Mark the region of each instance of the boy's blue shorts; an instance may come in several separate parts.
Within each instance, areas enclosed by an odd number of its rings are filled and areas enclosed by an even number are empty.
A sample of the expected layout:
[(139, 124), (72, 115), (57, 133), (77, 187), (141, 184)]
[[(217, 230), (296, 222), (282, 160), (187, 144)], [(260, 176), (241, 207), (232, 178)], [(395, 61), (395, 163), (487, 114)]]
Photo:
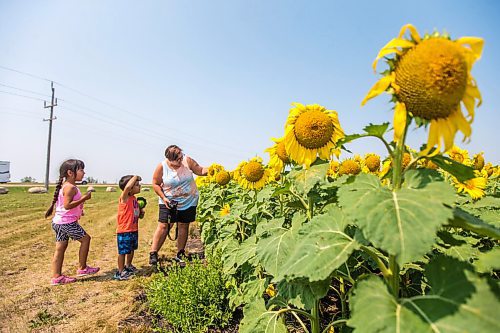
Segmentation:
[(118, 253), (121, 254), (130, 254), (132, 251), (137, 250), (138, 246), (138, 232), (137, 231), (133, 232), (118, 233), (117, 236)]

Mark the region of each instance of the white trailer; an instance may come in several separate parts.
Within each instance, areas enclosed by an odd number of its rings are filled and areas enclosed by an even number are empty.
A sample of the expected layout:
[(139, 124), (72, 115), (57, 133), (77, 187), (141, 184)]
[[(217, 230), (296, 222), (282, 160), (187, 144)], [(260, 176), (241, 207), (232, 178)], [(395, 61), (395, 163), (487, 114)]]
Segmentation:
[(5, 183), (10, 182), (10, 162), (8, 161), (0, 161), (0, 183)]

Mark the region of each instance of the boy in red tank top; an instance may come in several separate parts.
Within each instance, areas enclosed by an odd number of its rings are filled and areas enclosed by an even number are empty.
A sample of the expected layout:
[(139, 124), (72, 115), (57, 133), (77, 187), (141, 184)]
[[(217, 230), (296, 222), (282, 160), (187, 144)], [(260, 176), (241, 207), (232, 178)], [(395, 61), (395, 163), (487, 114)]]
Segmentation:
[(113, 278), (117, 280), (126, 280), (134, 274), (137, 269), (131, 264), (134, 256), (134, 252), (138, 247), (138, 220), (144, 215), (144, 211), (140, 208), (137, 200), (135, 194), (140, 193), (141, 187), (140, 182), (142, 177), (135, 175), (128, 175), (122, 177), (119, 182), (119, 186), (122, 191), (119, 200), (117, 219), (117, 229), (118, 261), (118, 269)]

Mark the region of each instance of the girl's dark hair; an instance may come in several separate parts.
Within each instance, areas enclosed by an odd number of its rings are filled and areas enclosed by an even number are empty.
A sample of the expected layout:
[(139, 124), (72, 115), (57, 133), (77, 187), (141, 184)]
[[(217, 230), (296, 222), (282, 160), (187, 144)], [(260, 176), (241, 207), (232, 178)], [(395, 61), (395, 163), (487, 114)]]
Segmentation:
[(167, 147), (165, 151), (165, 157), (170, 161), (175, 161), (180, 157), (182, 156), (182, 149), (180, 148), (176, 145), (171, 145)]
[(59, 170), (59, 179), (56, 186), (52, 203), (48, 209), (45, 214), (45, 218), (46, 218), (52, 215), (55, 203), (57, 202), (58, 196), (64, 180), (67, 176), (68, 171), (73, 171), (75, 174), (78, 170), (86, 168), (83, 161), (75, 159), (70, 159), (62, 163)]

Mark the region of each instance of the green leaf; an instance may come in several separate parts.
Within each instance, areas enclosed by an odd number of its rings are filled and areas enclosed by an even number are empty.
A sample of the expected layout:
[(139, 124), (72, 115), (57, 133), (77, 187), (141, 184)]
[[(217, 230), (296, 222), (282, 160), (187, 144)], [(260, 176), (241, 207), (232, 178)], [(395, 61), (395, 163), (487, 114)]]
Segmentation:
[(366, 280), (361, 280), (357, 285), (350, 300), (351, 316), (347, 323), (350, 326), (355, 328), (355, 333), (371, 333), (375, 332), (380, 333), (409, 332), (428, 332), (427, 327), (418, 316), (410, 310), (398, 304), (384, 283), (379, 277), (371, 276)]
[(371, 124), (371, 123), (363, 129), (366, 133), (372, 136), (381, 137), (385, 134), (390, 124), (391, 123), (388, 122), (378, 125)]
[(341, 210), (334, 205), (329, 205), (324, 214), (314, 217), (309, 223), (302, 225), (299, 231), (293, 251), (278, 273), (277, 280), (285, 279), (290, 280), (297, 278), (305, 278), (312, 282), (317, 281), (325, 280), (341, 265), (347, 260), (349, 256), (354, 250), (359, 248), (360, 244), (346, 234), (344, 231), (349, 222)]
[(329, 163), (321, 163), (323, 164), (313, 165), (308, 169), (294, 170), (289, 173), (289, 176), (293, 183), (294, 187), (296, 187), (298, 191), (305, 195), (307, 195), (312, 188), (317, 184), (322, 182), (326, 182), (326, 174), (329, 167)]
[(489, 273), (495, 270), (500, 270), (500, 247), (496, 246), (491, 250), (487, 252), (478, 254), (478, 260), (474, 264), (477, 271), (481, 273)]
[(480, 235), (493, 238), (499, 240), (500, 238), (500, 229), (493, 226), (484, 222), (480, 219), (457, 207), (453, 211), (453, 217), (449, 220), (449, 224), (454, 227), (458, 227), (467, 230), (472, 231)]
[(401, 265), (418, 259), (430, 250), (435, 242), (436, 231), (452, 217), (452, 211), (444, 205), (452, 205), (456, 194), (449, 184), (441, 181), (429, 182), (429, 174), (411, 170), (413, 172), (407, 172), (407, 180), (399, 191), (393, 191), (382, 185), (376, 176), (364, 174), (358, 175), (353, 183), (345, 185), (339, 189), (339, 202), (347, 214), (355, 221), (362, 230), (364, 236), (377, 247), (397, 257), (397, 262)]
[(355, 327), (355, 332), (486, 332), (498, 332), (500, 328), (500, 323), (497, 319), (497, 310), (500, 304), (490, 289), (486, 281), (479, 278), (470, 271), (470, 266), (455, 259), (441, 256), (432, 261), (426, 268), (426, 275), (429, 287), (429, 291), (424, 295), (419, 295), (411, 298), (395, 299), (390, 293), (387, 287), (381, 279), (373, 276), (358, 283), (350, 300), (352, 313), (352, 318), (347, 322), (349, 326)]
[(296, 245), (293, 231), (282, 227), (282, 219), (277, 220), (273, 220), (273, 223), (269, 223), (257, 243), (256, 254), (261, 264), (268, 273), (274, 276), (277, 276), (283, 264), (288, 258), (291, 252)]
[(288, 303), (298, 308), (308, 310), (312, 309), (316, 302), (318, 301), (326, 295), (329, 289), (331, 279), (327, 279), (322, 281), (310, 282), (305, 279), (298, 279), (291, 281), (280, 281), (277, 286), (279, 295), (285, 298)]
[(264, 300), (260, 298), (251, 303), (247, 304), (243, 309), (244, 317), (241, 322), (239, 328), (239, 333), (286, 333), (287, 330), (282, 318), (278, 316), (277, 311), (270, 311), (266, 310)]
[(437, 154), (429, 159), (439, 167), (444, 170), (456, 177), (460, 182), (465, 182), (465, 181), (476, 177), (474, 173), (474, 169), (470, 167), (457, 162), (450, 158)]

